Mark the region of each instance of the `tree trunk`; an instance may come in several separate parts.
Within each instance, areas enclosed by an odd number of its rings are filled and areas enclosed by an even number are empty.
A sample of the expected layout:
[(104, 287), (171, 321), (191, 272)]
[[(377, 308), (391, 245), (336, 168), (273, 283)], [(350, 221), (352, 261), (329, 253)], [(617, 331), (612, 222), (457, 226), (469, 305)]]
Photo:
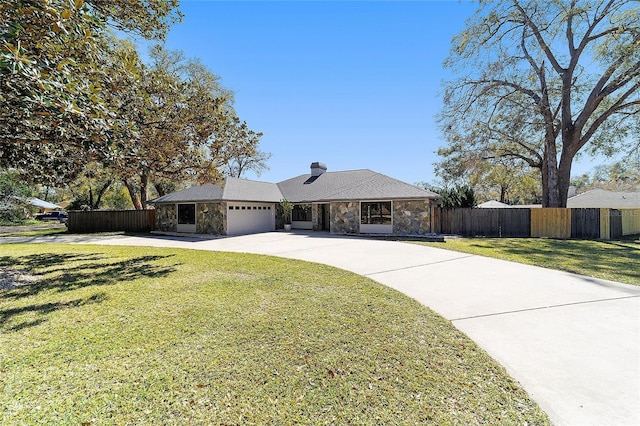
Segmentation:
[(559, 166), (554, 160), (546, 161), (546, 167), (543, 167), (542, 179), (543, 191), (543, 207), (555, 207), (566, 208), (568, 191), (570, 184), (570, 179), (573, 156), (569, 153), (565, 152), (561, 157)]
[(543, 207), (560, 207), (560, 200), (558, 182), (558, 167), (556, 150), (555, 137), (553, 134), (547, 134), (545, 141), (545, 165), (543, 166), (546, 170), (547, 174), (547, 185), (546, 185), (548, 193), (547, 195), (548, 199), (546, 204), (543, 203)]
[(553, 162), (547, 162), (547, 187), (548, 195), (547, 193), (548, 200), (547, 204), (542, 207), (560, 207), (559, 189), (558, 184), (558, 172), (557, 165)]
[(103, 185), (100, 189), (97, 194), (97, 200), (96, 198), (95, 204), (92, 205), (92, 209), (99, 209), (100, 203), (101, 205), (101, 200), (103, 196), (108, 189), (111, 185), (113, 181), (109, 181)]
[(542, 166), (541, 164), (540, 168), (542, 187), (542, 198), (541, 203), (543, 207), (548, 206), (549, 204), (549, 192), (548, 181), (547, 162), (547, 158), (546, 147), (543, 154)]
[(500, 188), (500, 199), (499, 201), (503, 203), (506, 203), (506, 196), (507, 188), (503, 185), (501, 185)]
[(166, 191), (164, 185), (161, 183), (157, 182), (153, 184), (156, 191), (159, 197), (166, 195)]
[(561, 161), (560, 166), (558, 172), (558, 181), (559, 203), (558, 207), (566, 208), (567, 205), (568, 191), (570, 184), (571, 164), (571, 160), (567, 161)]
[(148, 197), (147, 188), (148, 190), (149, 179), (148, 175), (144, 172), (141, 176), (140, 195), (140, 199), (141, 209), (147, 209), (147, 204), (146, 204)]
[(558, 187), (560, 203), (559, 207), (566, 207), (570, 182), (572, 163), (575, 156), (575, 153), (572, 147), (577, 145), (576, 134), (572, 132), (566, 135), (572, 139), (563, 141), (563, 148), (558, 169)]
[(129, 194), (133, 205), (136, 210), (142, 210), (142, 206), (139, 198), (138, 197), (136, 189), (132, 182), (131, 183), (128, 179), (124, 179), (123, 182), (128, 191)]
[(90, 210), (92, 210), (94, 209), (93, 192), (92, 188), (93, 187), (89, 186), (89, 204)]

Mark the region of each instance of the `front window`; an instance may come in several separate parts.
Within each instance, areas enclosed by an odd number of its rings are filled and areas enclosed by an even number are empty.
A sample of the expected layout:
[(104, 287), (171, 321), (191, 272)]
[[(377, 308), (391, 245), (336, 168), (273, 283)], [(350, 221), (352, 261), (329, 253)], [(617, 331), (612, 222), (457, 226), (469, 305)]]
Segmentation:
[(312, 212), (311, 205), (307, 204), (297, 204), (293, 206), (292, 215), (292, 221), (312, 221)]
[(195, 204), (178, 204), (178, 224), (195, 224)]
[(392, 225), (391, 208), (391, 200), (386, 202), (361, 202), (361, 224)]

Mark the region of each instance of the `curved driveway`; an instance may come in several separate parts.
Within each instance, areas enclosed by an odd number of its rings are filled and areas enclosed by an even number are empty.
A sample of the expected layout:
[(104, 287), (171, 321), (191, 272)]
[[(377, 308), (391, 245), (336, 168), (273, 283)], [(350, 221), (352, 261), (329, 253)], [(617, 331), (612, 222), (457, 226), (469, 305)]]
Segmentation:
[(557, 425), (640, 425), (640, 287), (632, 286), (536, 267), (406, 243), (308, 232), (260, 234), (216, 239), (159, 236), (139, 237), (117, 236), (59, 236), (32, 238), (1, 238), (0, 242), (58, 242), (171, 247), (264, 254), (323, 263), (358, 273), (405, 293), (444, 316), (504, 366), (512, 377), (520, 382)]

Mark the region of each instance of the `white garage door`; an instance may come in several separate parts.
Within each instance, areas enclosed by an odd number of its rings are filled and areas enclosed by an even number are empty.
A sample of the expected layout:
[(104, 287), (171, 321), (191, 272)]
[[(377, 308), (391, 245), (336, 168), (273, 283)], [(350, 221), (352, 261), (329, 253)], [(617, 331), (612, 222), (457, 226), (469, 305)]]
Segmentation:
[(275, 231), (275, 204), (271, 203), (238, 203), (228, 202), (227, 227), (227, 235), (236, 235)]

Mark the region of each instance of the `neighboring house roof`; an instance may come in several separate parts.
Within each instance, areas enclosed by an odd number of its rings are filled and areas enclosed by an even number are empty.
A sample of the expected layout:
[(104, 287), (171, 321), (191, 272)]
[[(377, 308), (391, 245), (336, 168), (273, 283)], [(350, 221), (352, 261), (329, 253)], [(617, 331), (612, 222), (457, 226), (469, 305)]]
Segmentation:
[(28, 197), (30, 198), (17, 197), (17, 196), (13, 198), (15, 198), (27, 203), (28, 203), (34, 206), (45, 209), (62, 209), (62, 207), (56, 204), (51, 203), (40, 199), (35, 197)]
[(523, 204), (521, 205), (513, 205), (510, 207), (515, 208), (527, 208), (531, 209), (532, 208), (542, 208), (542, 204)]
[(510, 208), (513, 206), (498, 201), (496, 200), (491, 200), (477, 205), (478, 208)]
[(431, 192), (367, 169), (360, 170), (333, 172), (325, 172), (317, 176), (310, 174), (301, 175), (276, 184), (228, 177), (223, 188), (219, 185), (207, 184), (190, 188), (150, 200), (149, 203), (170, 203), (196, 201), (240, 201), (263, 202), (278, 202), (283, 198), (295, 203), (314, 202), (323, 202), (345, 200), (413, 199), (436, 199), (441, 198), (437, 193)]
[(602, 189), (594, 189), (589, 191), (582, 193), (568, 199), (567, 204), (567, 208), (640, 208), (640, 192), (615, 192)]

